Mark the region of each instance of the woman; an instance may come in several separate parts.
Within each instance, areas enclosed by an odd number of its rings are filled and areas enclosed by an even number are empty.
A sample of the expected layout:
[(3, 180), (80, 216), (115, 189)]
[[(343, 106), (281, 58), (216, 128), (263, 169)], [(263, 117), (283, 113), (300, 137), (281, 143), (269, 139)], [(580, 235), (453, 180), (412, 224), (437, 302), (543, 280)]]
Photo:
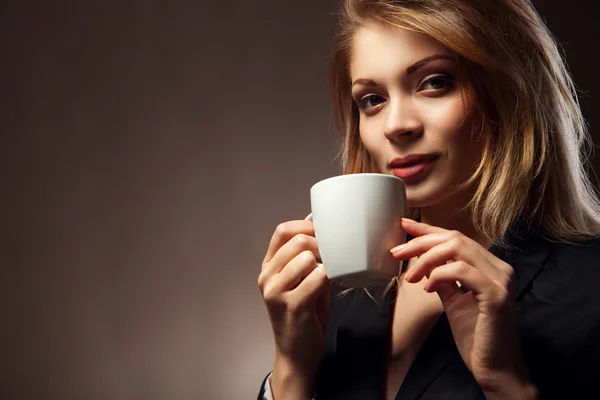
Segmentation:
[(344, 0), (333, 55), (333, 85), (334, 103), (344, 140), (342, 155), (344, 173), (378, 172), (397, 175), (405, 181), (412, 219), (403, 219), (402, 226), (413, 240), (390, 250), (399, 261), (406, 260), (402, 273), (389, 288), (370, 288), (371, 294), (383, 296), (378, 303), (359, 289), (340, 297), (341, 288), (331, 285), (321, 267), (317, 267), (318, 249), (311, 221), (290, 221), (279, 225), (272, 238), (258, 280), (274, 331), (276, 356), (273, 373), (264, 381), (258, 398), (291, 399), (486, 399), (575, 398), (591, 394), (592, 380), (600, 375), (600, 206), (584, 170), (582, 150), (588, 139), (573, 84), (553, 38), (528, 0), (407, 0), (403, 1)]

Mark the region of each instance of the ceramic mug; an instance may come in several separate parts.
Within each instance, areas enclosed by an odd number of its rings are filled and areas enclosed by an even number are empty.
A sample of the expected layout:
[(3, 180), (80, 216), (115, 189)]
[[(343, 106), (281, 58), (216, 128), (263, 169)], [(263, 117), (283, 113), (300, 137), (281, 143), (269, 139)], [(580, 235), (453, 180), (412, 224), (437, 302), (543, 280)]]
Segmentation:
[(393, 247), (406, 242), (406, 234), (401, 226), (401, 218), (406, 216), (407, 209), (405, 184), (401, 179), (391, 175), (371, 173), (362, 173), (337, 176), (325, 179), (313, 185), (310, 190), (311, 213), (305, 218), (313, 220), (316, 238), (322, 263), (330, 280), (343, 286), (356, 288), (361, 287), (386, 285), (394, 277), (399, 275), (401, 262), (394, 258), (389, 251)]

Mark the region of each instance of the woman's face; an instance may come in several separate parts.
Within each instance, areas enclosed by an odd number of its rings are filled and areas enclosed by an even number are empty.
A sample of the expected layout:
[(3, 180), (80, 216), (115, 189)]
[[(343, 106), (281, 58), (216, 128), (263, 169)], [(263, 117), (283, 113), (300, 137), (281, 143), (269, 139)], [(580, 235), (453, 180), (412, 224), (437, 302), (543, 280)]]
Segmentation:
[(467, 90), (467, 84), (458, 79), (457, 68), (451, 52), (442, 45), (419, 34), (402, 29), (373, 24), (359, 29), (355, 35), (351, 48), (350, 71), (353, 98), (358, 106), (360, 114), (359, 129), (362, 142), (381, 173), (393, 174), (405, 180), (409, 206), (421, 208), (435, 205), (447, 199), (450, 191), (470, 177), (481, 155), (481, 144), (473, 138), (475, 111), (468, 99), (474, 98)]

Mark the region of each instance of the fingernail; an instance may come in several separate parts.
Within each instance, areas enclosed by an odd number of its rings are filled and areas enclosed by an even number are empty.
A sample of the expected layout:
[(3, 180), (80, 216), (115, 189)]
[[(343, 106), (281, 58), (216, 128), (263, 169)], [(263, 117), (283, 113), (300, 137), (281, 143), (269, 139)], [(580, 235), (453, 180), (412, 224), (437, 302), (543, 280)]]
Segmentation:
[(407, 223), (414, 223), (417, 222), (413, 220), (408, 218), (402, 218), (402, 222)]
[(405, 248), (406, 244), (401, 244), (403, 245), (399, 245), (391, 249), (390, 252), (395, 255), (397, 253), (398, 253)]

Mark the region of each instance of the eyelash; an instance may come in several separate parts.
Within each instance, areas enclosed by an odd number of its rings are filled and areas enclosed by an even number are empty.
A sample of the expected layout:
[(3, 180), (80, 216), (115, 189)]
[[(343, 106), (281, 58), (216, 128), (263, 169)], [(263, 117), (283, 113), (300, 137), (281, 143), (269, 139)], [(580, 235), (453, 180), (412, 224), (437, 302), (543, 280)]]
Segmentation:
[[(383, 96), (374, 93), (370, 93), (360, 98), (356, 103), (357, 107), (362, 110), (367, 109), (374, 107), (383, 102)], [(452, 76), (445, 74), (441, 74), (432, 76), (424, 81), (419, 87), (420, 88), (428, 83), (438, 79), (442, 79), (445, 83), (445, 87), (437, 89), (428, 89), (423, 91), (432, 92), (437, 92), (445, 90), (452, 86), (454, 84), (455, 78)], [(369, 100), (373, 100), (374, 99), (382, 100), (378, 103), (370, 106), (366, 104)]]
[(431, 83), (433, 80), (440, 79), (444, 80), (447, 85), (445, 88), (439, 89), (432, 89), (435, 90), (442, 90), (450, 86), (454, 83), (455, 79), (455, 78), (449, 75), (445, 74), (439, 74), (441, 75), (436, 75), (432, 76), (426, 80), (424, 81), (422, 86), (426, 84), (427, 83)]

